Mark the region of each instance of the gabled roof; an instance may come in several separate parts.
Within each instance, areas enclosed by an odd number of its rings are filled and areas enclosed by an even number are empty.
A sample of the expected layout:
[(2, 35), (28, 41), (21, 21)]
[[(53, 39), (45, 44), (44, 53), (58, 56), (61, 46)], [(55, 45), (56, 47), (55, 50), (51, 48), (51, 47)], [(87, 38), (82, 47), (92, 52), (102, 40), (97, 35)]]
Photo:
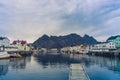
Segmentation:
[(107, 41), (110, 40), (117, 39), (115, 38), (120, 37), (120, 35), (116, 35), (118, 36), (111, 36), (111, 37), (107, 39)]
[(27, 41), (21, 40), (15, 40), (15, 42), (14, 40), (12, 44), (16, 44), (19, 43), (23, 45), (27, 43)]
[(9, 39), (6, 37), (0, 37), (0, 40)]

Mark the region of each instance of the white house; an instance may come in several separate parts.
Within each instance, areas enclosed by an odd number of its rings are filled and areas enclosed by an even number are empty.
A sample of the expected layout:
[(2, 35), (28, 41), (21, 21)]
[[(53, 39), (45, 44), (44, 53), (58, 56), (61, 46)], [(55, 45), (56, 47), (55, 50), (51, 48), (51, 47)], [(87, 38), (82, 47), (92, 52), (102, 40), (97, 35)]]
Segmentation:
[(107, 51), (116, 49), (116, 46), (114, 42), (103, 42), (103, 43), (91, 45), (90, 47), (90, 51), (95, 51), (99, 52), (103, 51)]
[(8, 47), (10, 44), (10, 40), (6, 37), (0, 37), (0, 46)]
[(14, 42), (13, 40), (12, 46), (18, 50), (21, 51), (21, 50), (24, 51), (29, 51), (30, 49), (31, 48), (27, 45), (27, 41), (21, 40), (15, 40)]
[(66, 51), (74, 53), (87, 53), (88, 51), (87, 46), (81, 45), (77, 45), (79, 46), (66, 47), (62, 48), (61, 51), (66, 52)]

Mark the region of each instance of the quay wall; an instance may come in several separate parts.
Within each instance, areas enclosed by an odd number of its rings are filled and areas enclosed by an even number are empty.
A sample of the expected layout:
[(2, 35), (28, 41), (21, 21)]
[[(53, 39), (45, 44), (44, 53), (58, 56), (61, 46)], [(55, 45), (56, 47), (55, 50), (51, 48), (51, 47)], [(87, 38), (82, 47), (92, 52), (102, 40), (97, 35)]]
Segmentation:
[(10, 54), (15, 54), (13, 53), (19, 54), (23, 56), (27, 56), (32, 54), (34, 52), (30, 51), (6, 51)]

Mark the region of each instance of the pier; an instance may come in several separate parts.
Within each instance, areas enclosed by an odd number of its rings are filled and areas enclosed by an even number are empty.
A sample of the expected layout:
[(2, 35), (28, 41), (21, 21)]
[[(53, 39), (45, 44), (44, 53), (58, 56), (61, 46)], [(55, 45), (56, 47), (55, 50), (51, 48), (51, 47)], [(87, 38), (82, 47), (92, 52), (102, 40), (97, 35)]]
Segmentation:
[(82, 65), (80, 64), (71, 64), (70, 67), (69, 80), (90, 80), (85, 71)]
[(18, 51), (6, 51), (10, 54), (15, 54), (13, 53), (19, 54), (23, 56), (27, 56), (32, 54), (32, 51), (20, 51), (16, 50)]

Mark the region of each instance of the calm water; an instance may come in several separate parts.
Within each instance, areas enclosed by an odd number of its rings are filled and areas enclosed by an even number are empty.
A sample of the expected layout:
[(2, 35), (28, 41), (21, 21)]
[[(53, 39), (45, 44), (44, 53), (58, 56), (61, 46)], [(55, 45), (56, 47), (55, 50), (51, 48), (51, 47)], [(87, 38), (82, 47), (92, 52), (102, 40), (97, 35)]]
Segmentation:
[(88, 56), (76, 55), (64, 56), (59, 56), (43, 55), (45, 56), (34, 57), (33, 56), (20, 59), (15, 59), (4, 60), (0, 60), (0, 80), (68, 80), (69, 72), (69, 65), (72, 63), (82, 63), (84, 65), (87, 72), (91, 80), (120, 80), (120, 60), (118, 59), (106, 58), (102, 57)]

